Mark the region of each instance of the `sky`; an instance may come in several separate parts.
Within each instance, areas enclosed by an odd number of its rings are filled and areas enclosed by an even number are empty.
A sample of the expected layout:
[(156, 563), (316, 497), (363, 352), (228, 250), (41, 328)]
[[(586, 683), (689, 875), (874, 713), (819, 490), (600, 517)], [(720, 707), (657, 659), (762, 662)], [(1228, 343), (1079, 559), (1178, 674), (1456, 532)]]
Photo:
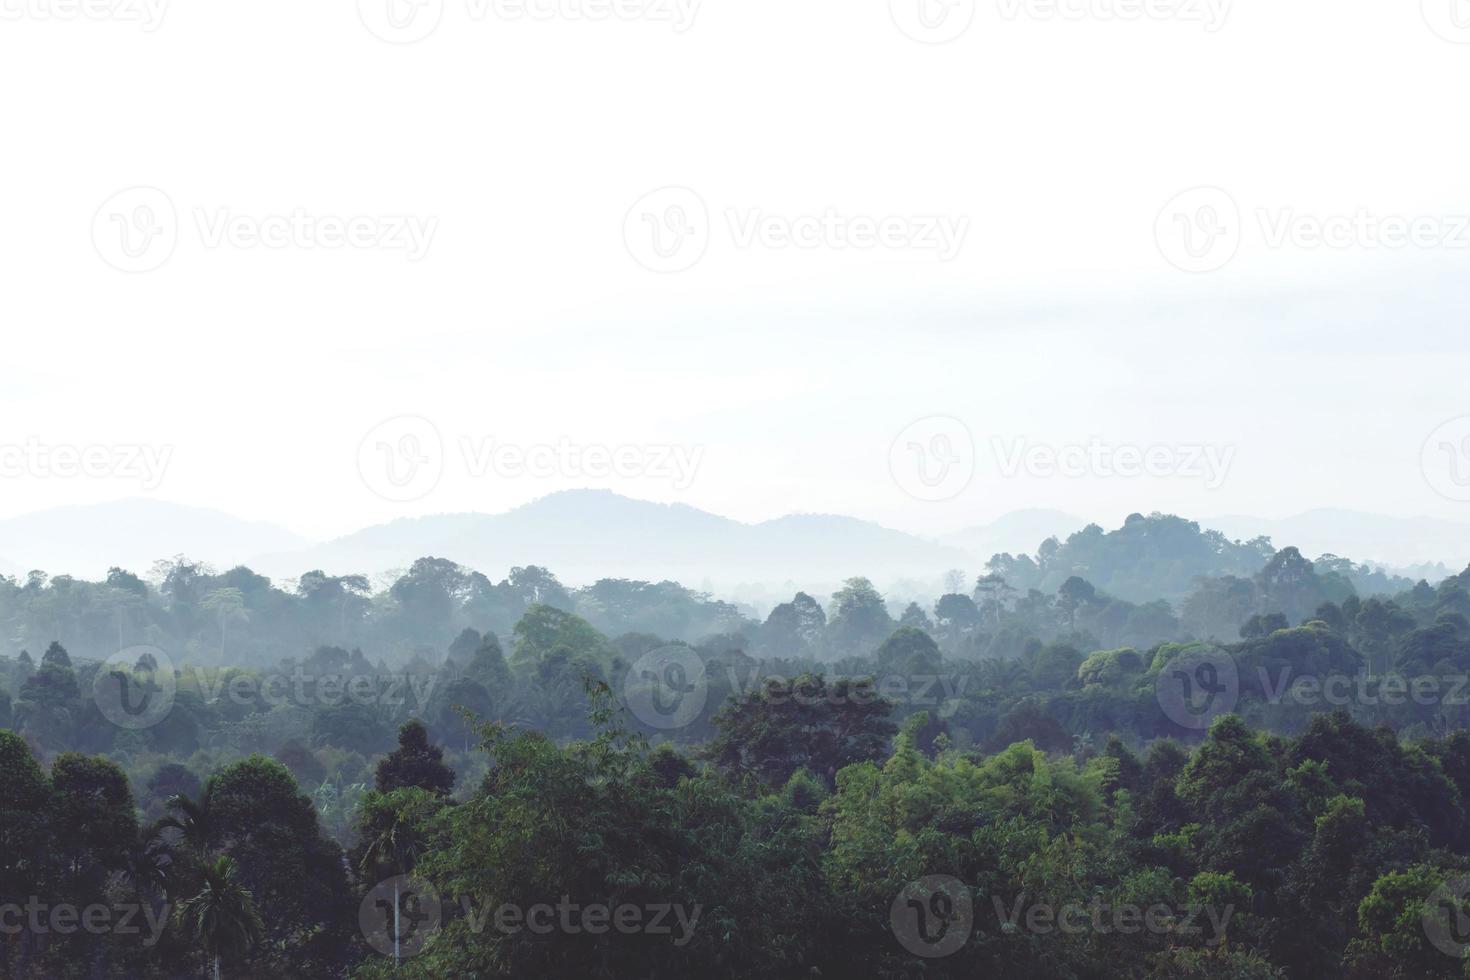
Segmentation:
[(1110, 522), (1136, 510), (1280, 517), (1319, 506), (1470, 521), (1470, 193), (1464, 96), (1470, 77), (1470, 5), (1464, 0), (1268, 3), (1215, 0), (833, 0), (801, 4), (768, 0), (354, 0), (213, 5), (141, 0), (0, 0), (0, 79), (7, 150), (0, 196), (5, 366), (0, 382), (0, 517), (138, 495), (214, 508), (322, 539), (404, 516), (507, 509), (559, 489), (594, 486), (754, 521), (793, 512), (845, 513), (933, 535), (1032, 506)]

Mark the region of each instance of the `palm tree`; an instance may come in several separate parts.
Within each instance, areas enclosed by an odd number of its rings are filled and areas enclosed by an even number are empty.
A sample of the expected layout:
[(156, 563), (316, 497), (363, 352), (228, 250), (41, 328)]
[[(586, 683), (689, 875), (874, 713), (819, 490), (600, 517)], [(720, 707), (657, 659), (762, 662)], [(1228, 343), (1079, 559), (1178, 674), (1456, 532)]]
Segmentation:
[[(165, 830), (176, 830), (181, 834), (182, 842), (194, 856), (202, 858), (207, 849), (213, 828), (212, 811), (212, 784), (207, 784), (196, 802), (183, 794), (172, 795), (166, 802), (165, 807), (173, 812), (155, 822), (152, 828), (152, 836), (161, 838), (161, 832)], [(173, 845), (165, 843), (166, 849), (173, 851)]]
[(202, 608), (215, 614), (218, 618), (221, 637), (221, 659), (225, 654), (228, 622), (232, 620), (248, 622), (250, 617), (245, 605), (243, 593), (240, 589), (232, 587), (215, 589), (207, 595), (200, 604)]
[(409, 873), (423, 847), (423, 842), (415, 831), (415, 818), (412, 804), (396, 808), (387, 827), (366, 846), (360, 864), (360, 871), (370, 875), (373, 869), (389, 872), (394, 875), (394, 919), (393, 930), (395, 970), (401, 963), (400, 947), (401, 927), (401, 891), (402, 876)]
[(190, 929), (195, 939), (201, 942), (207, 955), (212, 958), (214, 980), (221, 980), (221, 959), (226, 955), (239, 955), (261, 940), (264, 928), (249, 890), (237, 880), (238, 867), (232, 858), (222, 855), (201, 865), (204, 885), (197, 894), (181, 902), (176, 912), (179, 921)]

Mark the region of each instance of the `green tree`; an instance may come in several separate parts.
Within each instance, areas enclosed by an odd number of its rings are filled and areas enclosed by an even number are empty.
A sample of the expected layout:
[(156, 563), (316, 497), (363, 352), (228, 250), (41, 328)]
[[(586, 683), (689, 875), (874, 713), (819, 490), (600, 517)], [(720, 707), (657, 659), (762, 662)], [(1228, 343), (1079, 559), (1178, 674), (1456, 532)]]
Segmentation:
[(442, 795), (448, 795), (454, 786), (456, 775), (443, 761), (443, 749), (430, 743), (426, 726), (417, 719), (411, 719), (399, 728), (397, 749), (380, 761), (376, 770), (375, 785), (377, 792), (386, 794), (402, 788), (414, 787)]
[(200, 944), (211, 963), (214, 980), (222, 980), (221, 964), (225, 958), (242, 956), (262, 939), (265, 929), (249, 890), (240, 882), (237, 863), (230, 856), (222, 855), (202, 865), (203, 884), (200, 891), (181, 902), (176, 911), (177, 918)]

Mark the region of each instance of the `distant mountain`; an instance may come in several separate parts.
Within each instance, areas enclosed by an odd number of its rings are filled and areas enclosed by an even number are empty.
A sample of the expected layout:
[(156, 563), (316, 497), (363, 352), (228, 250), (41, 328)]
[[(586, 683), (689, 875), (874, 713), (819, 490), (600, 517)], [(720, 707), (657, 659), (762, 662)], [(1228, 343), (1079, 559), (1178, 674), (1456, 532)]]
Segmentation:
[(1453, 571), (1463, 570), (1470, 561), (1470, 524), (1425, 517), (1400, 518), (1340, 509), (1317, 509), (1280, 520), (1233, 516), (1199, 520), (1202, 527), (1218, 530), (1234, 539), (1247, 539), (1266, 534), (1277, 548), (1294, 546), (1311, 559), (1327, 553), (1402, 569), (1428, 563), (1444, 563)]
[(943, 537), (941, 543), (962, 549), (983, 563), (996, 554), (1034, 554), (1041, 543), (1052, 536), (1064, 541), (1068, 536), (1084, 527), (1088, 522), (1082, 518), (1056, 510), (1040, 509), (1028, 509), (1008, 513), (990, 524), (974, 526)]
[(966, 565), (971, 560), (964, 551), (847, 516), (800, 514), (751, 525), (678, 504), (669, 505), (631, 499), (602, 489), (559, 492), (500, 515), (458, 514), (395, 521), (303, 550), (262, 556), (250, 563), (270, 575), (295, 575), (317, 567), (333, 573), (356, 571), (372, 573), (403, 567), (426, 555), (448, 558), (496, 577), (514, 566), (533, 564), (548, 567), (566, 582), (576, 583), (611, 577), (721, 583), (776, 581), (834, 584), (849, 576), (939, 576), (950, 567)]
[[(933, 541), (847, 516), (800, 513), (751, 525), (684, 505), (640, 501), (598, 489), (558, 492), (502, 514), (457, 514), (398, 520), (323, 543), (312, 543), (276, 525), (240, 520), (223, 512), (134, 498), (95, 506), (64, 507), (0, 521), (0, 574), (19, 576), (31, 569), (96, 579), (114, 564), (143, 573), (158, 559), (183, 554), (222, 569), (242, 563), (279, 579), (319, 567), (329, 572), (377, 574), (403, 568), (424, 555), (450, 558), (498, 579), (515, 565), (542, 564), (571, 585), (612, 577), (675, 581), (718, 590), (772, 586), (785, 595), (793, 585), (821, 594), (852, 575), (868, 575), (882, 587), (902, 579), (934, 583), (950, 568), (975, 572), (995, 554), (1034, 555), (1042, 541), (1054, 536), (1064, 542), (1088, 522), (1056, 510), (1021, 510)], [(1399, 570), (1441, 561), (1455, 572), (1470, 564), (1470, 524), (1323, 509), (1280, 520), (1233, 516), (1197, 522), (1242, 542), (1266, 534), (1276, 548), (1294, 545), (1310, 558), (1329, 553)]]
[(0, 521), (0, 551), (5, 555), (0, 574), (19, 575), (33, 569), (91, 579), (100, 579), (112, 565), (143, 574), (158, 560), (180, 554), (221, 567), (229, 567), (258, 552), (293, 550), (307, 545), (306, 540), (275, 525), (238, 519), (222, 512), (136, 497), (98, 505), (61, 507)]

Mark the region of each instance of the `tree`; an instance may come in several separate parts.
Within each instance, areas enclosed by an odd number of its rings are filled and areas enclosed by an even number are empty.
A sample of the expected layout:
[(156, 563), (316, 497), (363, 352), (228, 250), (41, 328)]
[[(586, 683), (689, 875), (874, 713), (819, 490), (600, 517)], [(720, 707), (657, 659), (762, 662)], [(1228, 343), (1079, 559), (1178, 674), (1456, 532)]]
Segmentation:
[(44, 745), (61, 747), (72, 745), (75, 728), (80, 719), (82, 705), (79, 687), (67, 651), (54, 641), (43, 656), (38, 671), (22, 684), (15, 708), (16, 721), (29, 733), (33, 735)]
[(270, 910), (262, 948), (297, 964), (303, 972), (322, 975), (340, 961), (354, 903), (348, 889), (341, 847), (322, 836), (313, 800), (302, 794), (290, 772), (279, 762), (256, 754), (222, 769), (205, 786), (209, 798), (207, 836), (211, 849), (227, 855), (237, 862), (239, 879), (262, 909)]
[(427, 729), (419, 719), (411, 719), (400, 728), (398, 736), (398, 748), (382, 760), (376, 770), (375, 787), (378, 792), (386, 794), (402, 788), (414, 787), (442, 795), (449, 795), (456, 780), (455, 772), (443, 763), (443, 749), (429, 742)]
[(798, 592), (791, 602), (776, 605), (757, 634), (757, 643), (762, 650), (773, 656), (795, 658), (814, 654), (821, 643), (827, 626), (827, 617), (819, 604), (810, 596), (803, 592)]
[(146, 785), (147, 793), (144, 800), (144, 811), (153, 816), (157, 817), (168, 800), (175, 796), (193, 797), (199, 793), (201, 786), (198, 776), (187, 767), (179, 763), (170, 762), (162, 764), (148, 780)]
[(202, 865), (203, 886), (200, 891), (182, 902), (176, 910), (177, 919), (188, 928), (212, 962), (214, 980), (221, 979), (221, 962), (225, 957), (242, 955), (261, 940), (265, 929), (249, 890), (239, 881), (237, 863), (226, 854)]
[(524, 674), (557, 652), (563, 652), (571, 659), (597, 660), (604, 654), (606, 639), (583, 619), (573, 614), (549, 605), (539, 604), (531, 607), (514, 626), (511, 663), (515, 670)]
[(394, 966), (401, 965), (401, 915), (403, 898), (400, 892), (401, 877), (413, 871), (419, 857), (430, 845), (429, 823), (445, 806), (443, 795), (418, 787), (398, 787), (388, 792), (376, 790), (365, 798), (359, 811), (357, 830), (360, 842), (352, 856), (352, 863), (365, 882), (390, 878), (394, 880), (393, 916)]
[(492, 697), (504, 698), (509, 695), (512, 683), (512, 677), (497, 636), (493, 633), (486, 633), (465, 670), (466, 677), (476, 682)]
[(832, 596), (832, 611), (829, 618), (828, 635), (834, 650), (840, 655), (864, 653), (871, 650), (891, 633), (894, 625), (883, 598), (866, 578), (851, 578)]
[(447, 653), (447, 663), (460, 667), (468, 665), (482, 644), (483, 638), (477, 630), (467, 627), (459, 635), (450, 646)]
[(245, 607), (245, 600), (242, 591), (237, 588), (219, 588), (208, 593), (200, 604), (201, 608), (215, 616), (219, 625), (221, 657), (225, 654), (228, 624), (232, 622), (244, 622), (249, 620), (249, 614)]
[(934, 631), (934, 624), (917, 602), (910, 602), (898, 622), (899, 627), (908, 627), (930, 632)]
[(1097, 600), (1096, 589), (1084, 579), (1074, 575), (1062, 583), (1058, 590), (1059, 603), (1068, 615), (1069, 630), (1076, 631), (1076, 613), (1078, 609)]
[(935, 613), (940, 634), (950, 645), (950, 649), (958, 649), (964, 638), (980, 625), (982, 617), (980, 610), (970, 597), (957, 593), (951, 593), (943, 596), (936, 602)]
[(923, 630), (908, 625), (898, 629), (881, 644), (874, 655), (880, 673), (886, 675), (904, 675), (910, 678), (937, 677), (943, 668), (943, 658), (935, 641)]
[(893, 705), (879, 697), (871, 682), (842, 679), (829, 683), (824, 676), (807, 674), (789, 681), (766, 677), (760, 688), (730, 702), (712, 719), (717, 732), (704, 751), (705, 757), (732, 774), (754, 776), (769, 785), (782, 785), (801, 767), (831, 783), (842, 766), (882, 757), (896, 728), (888, 719)]

